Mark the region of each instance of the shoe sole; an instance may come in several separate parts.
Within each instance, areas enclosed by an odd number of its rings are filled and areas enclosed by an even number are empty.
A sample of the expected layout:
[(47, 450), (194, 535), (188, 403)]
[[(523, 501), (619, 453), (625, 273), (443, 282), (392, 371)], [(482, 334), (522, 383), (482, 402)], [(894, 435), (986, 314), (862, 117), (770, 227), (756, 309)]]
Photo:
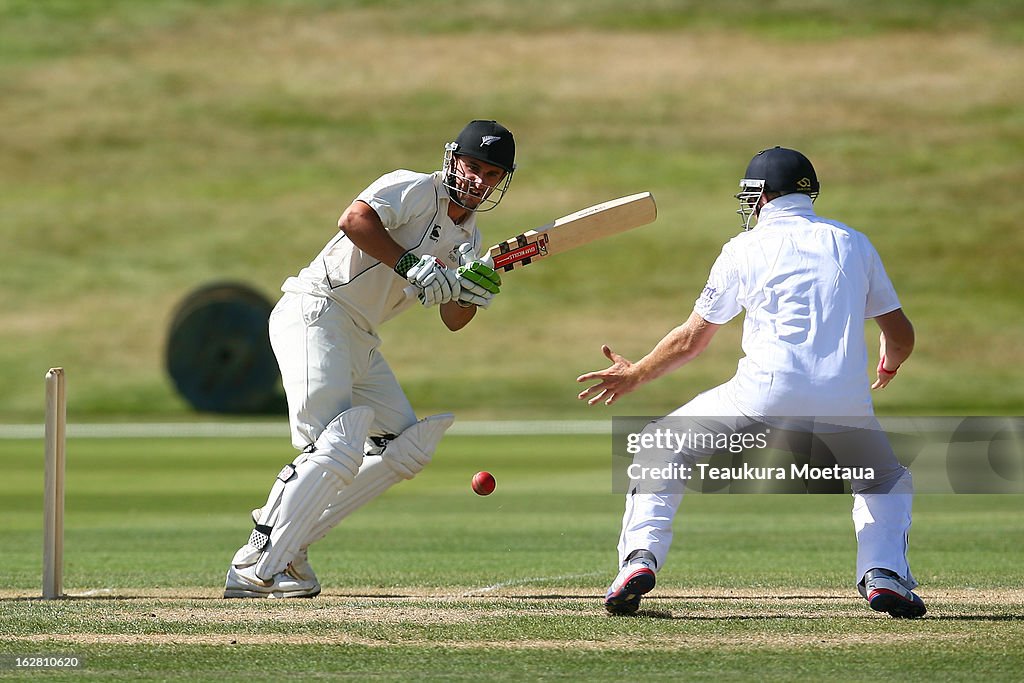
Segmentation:
[(654, 573), (649, 569), (644, 568), (638, 570), (628, 578), (616, 593), (606, 596), (604, 604), (606, 610), (612, 615), (626, 615), (635, 613), (639, 608), (641, 596), (651, 591), (655, 586), (656, 581)]
[(884, 612), (895, 618), (918, 618), (923, 616), (927, 611), (923, 602), (918, 598), (914, 601), (909, 601), (901, 595), (895, 592), (883, 589), (879, 589), (872, 592), (868, 599), (870, 607), (875, 611)]
[(241, 598), (258, 599), (262, 598), (271, 599), (275, 599), (314, 598), (320, 594), (320, 589), (312, 593), (288, 593), (279, 591), (268, 593), (242, 589), (226, 589), (223, 595), (224, 599)]

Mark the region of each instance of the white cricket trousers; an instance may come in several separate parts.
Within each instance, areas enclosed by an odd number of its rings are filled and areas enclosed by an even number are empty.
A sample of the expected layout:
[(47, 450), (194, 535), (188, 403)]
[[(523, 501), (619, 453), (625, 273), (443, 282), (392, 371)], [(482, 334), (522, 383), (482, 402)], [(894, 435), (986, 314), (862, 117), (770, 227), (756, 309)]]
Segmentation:
[(379, 351), (380, 339), (376, 335), (358, 327), (343, 306), (327, 298), (307, 294), (285, 293), (272, 311), (269, 321), (270, 340), (280, 368), (287, 400), (293, 447), (301, 451), (313, 443), (329, 423), (343, 412), (355, 406), (368, 406), (374, 408), (375, 420), (370, 434), (399, 434), (416, 422), (416, 415), (389, 366)]
[[(853, 519), (857, 543), (856, 584), (868, 570), (875, 568), (889, 569), (910, 583), (912, 587), (917, 585), (910, 572), (907, 557), (908, 532), (910, 527), (913, 486), (910, 472), (899, 463), (881, 427), (826, 435), (828, 445), (840, 467), (873, 467), (876, 477), (868, 482), (853, 480)], [(627, 495), (618, 550), (620, 566), (634, 550), (646, 549), (654, 553), (659, 571), (663, 566), (673, 539), (672, 524), (683, 498), (682, 487), (677, 487), (666, 493), (633, 493), (636, 487), (631, 483)], [(738, 430), (757, 424), (757, 420), (745, 417), (728, 396), (723, 385), (699, 395), (668, 417), (728, 417), (727, 425)], [(663, 457), (665, 462), (683, 463), (684, 456), (667, 453)]]

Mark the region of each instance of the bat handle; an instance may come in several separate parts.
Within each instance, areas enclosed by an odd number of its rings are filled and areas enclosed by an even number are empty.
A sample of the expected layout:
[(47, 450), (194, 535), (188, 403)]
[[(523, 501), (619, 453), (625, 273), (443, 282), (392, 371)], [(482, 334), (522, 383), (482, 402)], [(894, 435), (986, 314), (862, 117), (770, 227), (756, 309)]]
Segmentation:
[(404, 294), (406, 299), (413, 298), (417, 295), (418, 289), (415, 285), (410, 284), (403, 289)]

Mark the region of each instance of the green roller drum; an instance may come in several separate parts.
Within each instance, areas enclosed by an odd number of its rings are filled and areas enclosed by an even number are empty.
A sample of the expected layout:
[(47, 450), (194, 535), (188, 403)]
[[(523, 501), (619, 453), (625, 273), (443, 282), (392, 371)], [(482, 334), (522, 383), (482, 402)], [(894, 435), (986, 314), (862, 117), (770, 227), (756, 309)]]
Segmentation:
[(165, 356), (166, 368), (178, 392), (196, 411), (231, 414), (252, 414), (282, 412), (284, 407), (283, 393), (280, 388), (280, 373), (269, 340), (268, 321), (273, 305), (262, 293), (247, 285), (235, 282), (219, 282), (202, 286), (187, 295), (174, 312), (169, 330)]

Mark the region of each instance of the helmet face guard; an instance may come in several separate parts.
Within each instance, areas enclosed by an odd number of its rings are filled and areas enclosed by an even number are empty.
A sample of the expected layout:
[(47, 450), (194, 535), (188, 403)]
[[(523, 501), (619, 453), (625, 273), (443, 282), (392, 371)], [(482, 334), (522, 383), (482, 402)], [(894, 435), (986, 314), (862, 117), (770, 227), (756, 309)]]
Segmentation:
[[(486, 212), (496, 207), (500, 202), (510, 184), (514, 171), (507, 171), (503, 179), (493, 188), (486, 187), (480, 195), (473, 194), (473, 187), (481, 184), (478, 179), (474, 180), (459, 172), (457, 143), (446, 144), (442, 167), (443, 175), (442, 182), (452, 201), (461, 207), (476, 212)], [(476, 196), (479, 200), (475, 207), (466, 201), (466, 196)]]
[(750, 223), (758, 211), (757, 208), (764, 191), (764, 180), (744, 178), (740, 182), (740, 192), (733, 196), (739, 201), (740, 208), (736, 212), (741, 216), (743, 230), (749, 230), (751, 227)]
[(753, 218), (759, 214), (761, 199), (766, 193), (778, 196), (795, 193), (807, 194), (814, 202), (819, 194), (820, 186), (811, 162), (798, 151), (777, 146), (757, 153), (751, 161), (746, 170), (745, 176), (740, 182), (740, 192), (735, 195), (741, 207), (736, 211), (742, 217), (742, 226), (745, 231), (750, 229)]
[[(493, 120), (473, 120), (465, 127), (454, 141), (446, 144), (442, 165), (443, 183), (455, 203), (468, 210), (481, 212), (490, 210), (497, 206), (509, 186), (515, 170), (515, 142), (512, 133), (505, 127)], [(495, 187), (482, 186), (479, 180), (470, 178), (459, 172), (459, 157), (470, 157), (505, 170), (505, 175)], [(467, 196), (472, 196), (479, 200), (476, 206), (468, 205)]]

